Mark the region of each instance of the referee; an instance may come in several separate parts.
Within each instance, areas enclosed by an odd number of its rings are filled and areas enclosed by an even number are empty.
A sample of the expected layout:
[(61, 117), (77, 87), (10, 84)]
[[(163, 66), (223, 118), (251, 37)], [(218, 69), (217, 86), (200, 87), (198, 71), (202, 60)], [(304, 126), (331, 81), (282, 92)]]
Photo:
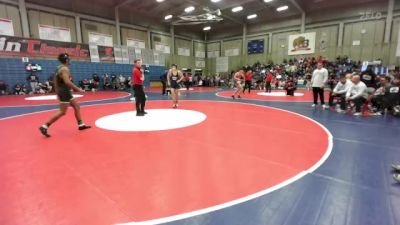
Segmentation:
[(144, 77), (144, 76), (142, 72), (142, 61), (139, 59), (134, 60), (135, 66), (133, 70), (132, 75), (133, 88), (135, 97), (136, 107), (136, 112), (137, 112), (136, 116), (143, 116), (148, 113), (144, 111), (146, 99), (145, 94), (143, 89)]

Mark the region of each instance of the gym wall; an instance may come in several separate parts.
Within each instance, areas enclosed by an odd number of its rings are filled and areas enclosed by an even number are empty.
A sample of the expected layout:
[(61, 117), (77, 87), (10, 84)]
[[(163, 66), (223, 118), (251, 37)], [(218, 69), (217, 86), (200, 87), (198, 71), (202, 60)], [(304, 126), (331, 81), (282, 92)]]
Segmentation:
[(112, 35), (114, 44), (116, 45), (118, 44), (117, 37), (116, 28), (114, 25), (96, 22), (84, 20), (81, 20), (82, 38), (83, 43), (89, 43), (89, 32), (91, 32), (103, 34)]
[(36, 39), (40, 39), (39, 32), (39, 24), (44, 25), (46, 25), (58, 27), (68, 28), (70, 29), (71, 39), (72, 42), (77, 42), (77, 40), (75, 18), (71, 17), (53, 14), (39, 11), (35, 10), (28, 10), (28, 16), (29, 26), (31, 37)]
[(15, 36), (22, 36), (22, 32), (21, 21), (20, 17), (19, 10), (17, 7), (4, 4), (1, 4), (0, 2), (0, 18), (2, 18), (9, 19), (13, 21), (13, 27)]
[(145, 31), (140, 30), (136, 30), (128, 28), (121, 27), (121, 36), (122, 42), (121, 40), (122, 45), (127, 45), (127, 39), (132, 39), (139, 40), (145, 42), (145, 46), (146, 48), (150, 48), (150, 44), (148, 41), (147, 32)]

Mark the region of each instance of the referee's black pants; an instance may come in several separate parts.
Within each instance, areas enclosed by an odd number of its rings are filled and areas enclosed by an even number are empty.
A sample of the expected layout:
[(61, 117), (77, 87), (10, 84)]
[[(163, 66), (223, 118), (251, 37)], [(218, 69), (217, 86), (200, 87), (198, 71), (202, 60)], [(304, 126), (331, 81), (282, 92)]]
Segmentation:
[(135, 85), (133, 86), (135, 98), (136, 104), (136, 109), (137, 113), (144, 113), (145, 104), (146, 100), (145, 94), (143, 89), (143, 85)]

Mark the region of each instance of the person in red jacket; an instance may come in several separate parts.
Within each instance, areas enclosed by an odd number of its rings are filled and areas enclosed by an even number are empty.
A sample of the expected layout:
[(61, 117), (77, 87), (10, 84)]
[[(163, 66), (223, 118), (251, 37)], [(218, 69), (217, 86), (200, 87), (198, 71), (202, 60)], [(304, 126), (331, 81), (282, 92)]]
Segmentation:
[(292, 96), (294, 96), (294, 93), (296, 89), (296, 85), (292, 77), (289, 77), (287, 81), (286, 82), (284, 87), (287, 93), (287, 95)]
[(139, 59), (134, 60), (135, 66), (133, 69), (132, 74), (132, 79), (134, 94), (136, 105), (136, 116), (143, 116), (147, 114), (144, 109), (145, 109), (146, 96), (145, 95), (143, 88), (143, 86), (145, 78), (142, 72), (142, 61)]
[(267, 93), (271, 93), (272, 92), (272, 88), (271, 84), (273, 79), (272, 71), (269, 71), (266, 76), (265, 79), (265, 90)]
[(187, 90), (188, 91), (189, 91), (190, 83), (190, 77), (189, 73), (186, 73), (185, 78), (184, 77), (185, 81), (184, 84)]
[(248, 91), (249, 95), (251, 91), (252, 79), (252, 74), (253, 76), (252, 70), (248, 70), (245, 75), (245, 86), (243, 90), (243, 94), (245, 92), (248, 87)]

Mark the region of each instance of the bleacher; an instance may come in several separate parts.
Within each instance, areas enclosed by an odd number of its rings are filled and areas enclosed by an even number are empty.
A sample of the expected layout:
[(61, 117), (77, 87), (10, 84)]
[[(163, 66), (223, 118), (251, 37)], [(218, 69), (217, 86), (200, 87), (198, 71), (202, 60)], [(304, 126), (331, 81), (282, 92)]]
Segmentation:
[[(113, 73), (118, 74), (122, 73), (126, 76), (131, 76), (133, 65), (126, 64), (104, 63), (96, 63), (80, 61), (72, 61), (70, 68), (74, 82), (77, 84), (80, 80), (92, 78), (92, 74), (97, 73), (101, 78), (104, 73), (112, 74)], [(19, 58), (0, 58), (0, 78), (6, 82), (10, 88), (11, 87), (18, 83), (27, 84), (26, 78), (29, 74), (25, 70), (25, 63)], [(30, 59), (30, 63), (36, 63), (42, 65), (42, 71), (37, 73), (40, 82), (47, 80), (54, 71), (55, 71), (59, 64), (57, 60)], [(163, 66), (149, 66), (149, 73), (145, 73), (146, 77), (145, 86), (149, 86), (151, 80), (159, 80), (159, 77), (164, 73), (165, 67)]]

